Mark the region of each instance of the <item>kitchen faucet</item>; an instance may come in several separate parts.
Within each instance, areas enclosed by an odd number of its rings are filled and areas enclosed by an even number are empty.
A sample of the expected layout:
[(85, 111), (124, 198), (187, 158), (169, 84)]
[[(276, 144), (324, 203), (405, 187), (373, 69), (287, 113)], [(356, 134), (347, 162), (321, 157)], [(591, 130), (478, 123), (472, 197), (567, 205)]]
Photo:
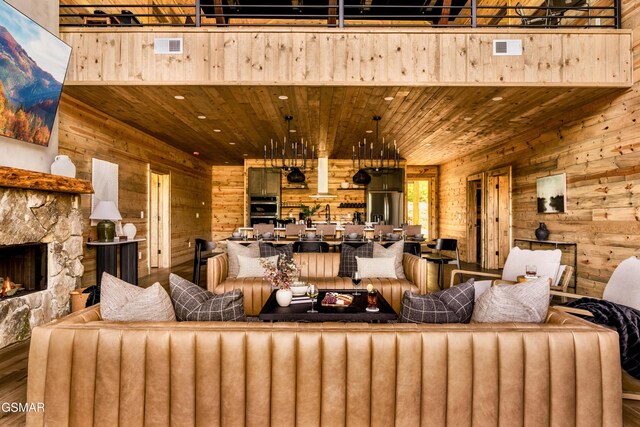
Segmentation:
[(326, 223), (329, 224), (330, 224), (331, 217), (330, 212), (330, 204), (326, 204), (325, 209), (325, 213)]

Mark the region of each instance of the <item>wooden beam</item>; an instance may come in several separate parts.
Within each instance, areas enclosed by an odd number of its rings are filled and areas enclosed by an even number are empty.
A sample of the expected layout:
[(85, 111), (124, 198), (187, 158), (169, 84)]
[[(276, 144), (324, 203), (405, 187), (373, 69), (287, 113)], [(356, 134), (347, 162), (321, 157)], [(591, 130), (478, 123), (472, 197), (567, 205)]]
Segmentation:
[(89, 181), (43, 173), (14, 168), (0, 166), (0, 187), (16, 188), (78, 194), (89, 194), (93, 193), (92, 185)]

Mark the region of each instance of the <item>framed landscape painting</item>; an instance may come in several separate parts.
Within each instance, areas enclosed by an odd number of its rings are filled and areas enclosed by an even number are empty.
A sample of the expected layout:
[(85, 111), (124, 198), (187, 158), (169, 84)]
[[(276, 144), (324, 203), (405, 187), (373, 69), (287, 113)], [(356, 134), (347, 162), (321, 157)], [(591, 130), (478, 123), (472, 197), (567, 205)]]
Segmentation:
[(48, 146), (71, 53), (71, 47), (66, 44), (32, 20), (4, 1), (0, 0), (0, 135), (19, 140), (44, 146)]
[(539, 178), (536, 180), (537, 194), (537, 213), (564, 213), (566, 204), (566, 174), (560, 174)]

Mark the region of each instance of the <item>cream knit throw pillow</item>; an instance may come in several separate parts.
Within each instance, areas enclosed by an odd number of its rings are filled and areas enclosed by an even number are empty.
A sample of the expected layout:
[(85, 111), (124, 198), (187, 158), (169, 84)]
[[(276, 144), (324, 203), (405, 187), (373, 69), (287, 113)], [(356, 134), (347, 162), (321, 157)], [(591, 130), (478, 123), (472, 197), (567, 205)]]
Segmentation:
[(100, 304), (101, 316), (103, 320), (122, 321), (176, 321), (174, 309), (170, 297), (163, 287), (157, 282), (146, 289), (132, 285), (107, 273), (103, 273), (100, 291)]
[(542, 277), (537, 279), (512, 285), (508, 284), (492, 286), (476, 300), (472, 318), (473, 322), (491, 323), (514, 322), (540, 323), (545, 321), (549, 305), (549, 277)]

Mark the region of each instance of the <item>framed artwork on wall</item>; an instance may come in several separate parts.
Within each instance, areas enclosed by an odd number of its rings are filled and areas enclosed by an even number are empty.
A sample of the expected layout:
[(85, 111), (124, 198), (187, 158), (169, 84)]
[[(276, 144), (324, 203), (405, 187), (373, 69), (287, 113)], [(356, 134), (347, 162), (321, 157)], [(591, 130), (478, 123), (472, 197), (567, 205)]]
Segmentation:
[(564, 213), (566, 208), (566, 174), (553, 175), (539, 178), (536, 180), (537, 198), (537, 213)]
[(43, 146), (48, 146), (57, 111), (71, 52), (71, 47), (4, 1), (0, 1), (0, 76), (0, 135)]

